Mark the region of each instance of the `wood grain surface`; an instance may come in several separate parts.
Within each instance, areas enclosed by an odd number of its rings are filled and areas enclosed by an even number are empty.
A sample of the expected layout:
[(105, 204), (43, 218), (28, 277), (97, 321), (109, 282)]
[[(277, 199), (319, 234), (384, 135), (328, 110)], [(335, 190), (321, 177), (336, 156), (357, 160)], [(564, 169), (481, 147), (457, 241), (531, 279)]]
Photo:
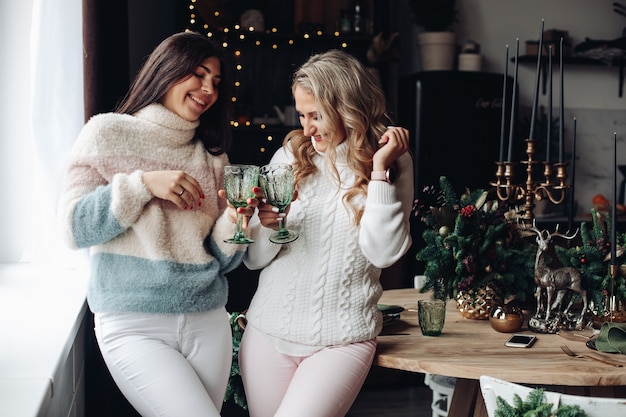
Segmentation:
[[(519, 333), (536, 335), (538, 339), (531, 348), (514, 348), (503, 345), (512, 334), (496, 332), (490, 325), (488, 320), (472, 320), (463, 318), (456, 310), (453, 299), (448, 302), (445, 324), (442, 335), (433, 337), (422, 336), (418, 325), (416, 308), (418, 298), (429, 298), (431, 294), (422, 294), (416, 289), (385, 290), (379, 303), (391, 305), (399, 305), (405, 308), (400, 319), (386, 326), (378, 339), (377, 354), (373, 362), (377, 366), (415, 372), (436, 374), (474, 380), (478, 380), (481, 375), (488, 375), (512, 382), (543, 385), (576, 386), (626, 386), (626, 355), (608, 354), (593, 351), (585, 346), (586, 338), (570, 335), (540, 334), (529, 331), (525, 324)], [(561, 349), (560, 345), (568, 345), (574, 352), (595, 355), (622, 363), (625, 367), (616, 367), (589, 359), (580, 359), (567, 356)]]

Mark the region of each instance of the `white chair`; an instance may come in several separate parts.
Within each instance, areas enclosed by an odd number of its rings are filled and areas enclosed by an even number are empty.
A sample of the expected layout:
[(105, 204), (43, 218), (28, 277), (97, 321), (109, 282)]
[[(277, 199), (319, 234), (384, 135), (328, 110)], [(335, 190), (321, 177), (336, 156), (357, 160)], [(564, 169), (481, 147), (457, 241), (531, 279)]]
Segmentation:
[[(588, 397), (557, 393), (557, 392), (544, 391), (547, 403), (553, 404), (553, 411), (560, 405), (578, 405), (590, 417), (609, 417), (626, 416), (626, 399), (612, 398)], [(496, 403), (496, 397), (501, 397), (512, 405), (514, 394), (519, 395), (524, 401), (533, 388), (528, 387), (487, 376), (480, 376), (480, 383), (481, 391), (489, 417), (495, 417)]]
[(456, 378), (439, 375), (435, 375), (426, 373), (424, 379), (424, 383), (432, 390), (432, 401), (431, 403), (432, 417), (447, 417), (450, 403), (456, 382)]

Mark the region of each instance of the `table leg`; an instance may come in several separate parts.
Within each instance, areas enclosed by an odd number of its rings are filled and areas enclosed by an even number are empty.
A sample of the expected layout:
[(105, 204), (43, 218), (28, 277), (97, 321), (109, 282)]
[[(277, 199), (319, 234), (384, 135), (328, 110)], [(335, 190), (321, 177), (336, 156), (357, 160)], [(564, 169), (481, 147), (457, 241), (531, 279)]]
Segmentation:
[(465, 379), (461, 378), (457, 378), (454, 392), (452, 396), (448, 413), (448, 417), (488, 417), (480, 389), (480, 385), (478, 380)]

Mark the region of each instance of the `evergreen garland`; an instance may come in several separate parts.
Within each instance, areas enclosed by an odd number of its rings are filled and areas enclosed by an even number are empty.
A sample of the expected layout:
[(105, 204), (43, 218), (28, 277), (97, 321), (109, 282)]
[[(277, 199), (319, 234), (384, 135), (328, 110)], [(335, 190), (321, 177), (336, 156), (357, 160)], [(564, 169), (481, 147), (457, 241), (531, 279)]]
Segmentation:
[[(568, 248), (559, 246), (555, 247), (555, 253), (564, 266), (571, 266), (580, 270), (583, 281), (583, 285), (588, 294), (589, 299), (595, 314), (601, 315), (608, 312), (610, 307), (607, 303), (607, 297), (613, 293), (617, 300), (626, 301), (626, 280), (623, 273), (622, 268), (618, 268), (618, 273), (614, 280), (613, 292), (611, 292), (611, 279), (609, 267), (610, 263), (611, 240), (607, 230), (611, 230), (610, 218), (604, 216), (595, 209), (591, 209), (592, 224), (590, 230), (588, 223), (583, 222), (580, 226), (582, 245)], [(624, 263), (623, 249), (626, 245), (626, 233), (616, 233), (617, 247), (616, 253), (618, 266)]]
[(243, 335), (244, 329), (239, 325), (238, 320), (241, 315), (239, 312), (234, 312), (229, 314), (229, 320), (232, 331), (232, 342), (233, 348), (231, 370), (226, 390), (224, 401), (225, 402), (231, 399), (235, 402), (234, 403), (246, 411), (248, 408), (240, 372), (238, 358), (241, 339)]
[(514, 296), (522, 301), (534, 291), (534, 262), (536, 249), (524, 242), (515, 223), (509, 220), (509, 213), (504, 203), (497, 200), (488, 200), (490, 193), (480, 189), (472, 191), (468, 190), (459, 197), (448, 179), (442, 175), (439, 182), (439, 191), (434, 187), (427, 187), (415, 203), (414, 212), (428, 226), (422, 235), (425, 245), (416, 255), (417, 261), (424, 261), (426, 281), (421, 292), (433, 290), (436, 298), (456, 298), (459, 291), (476, 290), (487, 284), (494, 285), (502, 291), (504, 296)]
[(530, 392), (526, 400), (522, 400), (518, 394), (514, 394), (513, 399), (513, 404), (511, 405), (499, 395), (496, 399), (497, 408), (495, 411), (495, 417), (583, 417), (587, 417), (586, 412), (576, 405), (560, 405), (553, 415), (552, 410), (553, 404), (546, 403), (544, 394), (544, 390), (540, 388), (536, 388)]

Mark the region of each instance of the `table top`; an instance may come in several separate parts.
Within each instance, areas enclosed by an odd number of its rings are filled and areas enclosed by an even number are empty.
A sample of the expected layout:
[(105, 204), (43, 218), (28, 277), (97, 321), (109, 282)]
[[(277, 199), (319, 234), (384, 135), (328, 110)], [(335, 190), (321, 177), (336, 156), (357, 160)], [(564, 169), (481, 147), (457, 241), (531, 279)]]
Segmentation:
[[(418, 299), (429, 298), (430, 294), (420, 293), (418, 289), (397, 289), (384, 291), (379, 304), (399, 305), (405, 308), (399, 320), (386, 325), (378, 339), (378, 345), (374, 365), (383, 367), (415, 372), (436, 374), (461, 378), (478, 380), (481, 375), (487, 375), (512, 382), (532, 384), (580, 386), (626, 386), (626, 355), (596, 352), (586, 347), (586, 339), (569, 333), (568, 338), (555, 334), (540, 334), (532, 332), (525, 325), (518, 333), (536, 335), (538, 341), (530, 348), (514, 348), (503, 345), (512, 334), (496, 332), (486, 320), (464, 319), (456, 309), (454, 299), (448, 302), (443, 333), (435, 337), (422, 336), (418, 323), (416, 307)], [(589, 359), (580, 359), (567, 356), (561, 349), (560, 345), (568, 345), (575, 353), (592, 354), (623, 363), (624, 367), (616, 367)]]

